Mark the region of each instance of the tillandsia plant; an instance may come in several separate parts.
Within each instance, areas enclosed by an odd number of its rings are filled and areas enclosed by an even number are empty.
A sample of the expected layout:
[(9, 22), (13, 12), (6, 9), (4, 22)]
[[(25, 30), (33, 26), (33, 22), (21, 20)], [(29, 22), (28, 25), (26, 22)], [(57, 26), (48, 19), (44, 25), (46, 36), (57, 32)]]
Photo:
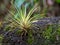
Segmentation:
[[(13, 24), (21, 29), (26, 31), (30, 29), (32, 25), (33, 22), (37, 21), (37, 19), (41, 16), (38, 14), (33, 14), (35, 10), (36, 11), (39, 7), (38, 8), (36, 3), (35, 5), (27, 14), (27, 9), (24, 7), (23, 7), (19, 9), (14, 7), (15, 9), (15, 11), (11, 12), (13, 11), (9, 11), (10, 15), (11, 13), (10, 17), (12, 20)], [(15, 13), (14, 14), (14, 12), (15, 12)]]

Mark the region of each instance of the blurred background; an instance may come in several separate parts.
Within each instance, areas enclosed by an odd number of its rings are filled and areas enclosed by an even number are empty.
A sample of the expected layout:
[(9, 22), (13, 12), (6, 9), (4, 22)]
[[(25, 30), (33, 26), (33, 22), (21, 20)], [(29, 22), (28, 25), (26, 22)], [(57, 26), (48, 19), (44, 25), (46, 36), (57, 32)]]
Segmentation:
[[(1, 19), (0, 20), (2, 20), (5, 17), (5, 15), (7, 15), (8, 11), (10, 8), (13, 2), (14, 3), (14, 5), (17, 5), (17, 7), (20, 7), (20, 6), (25, 5), (25, 4), (28, 5), (30, 3), (30, 7), (34, 6), (35, 3), (38, 3), (38, 6), (40, 6), (40, 9), (38, 9), (38, 12), (40, 12), (41, 11), (42, 12), (43, 9), (47, 9), (48, 10), (46, 16), (49, 16), (50, 17), (50, 16), (59, 16), (60, 14), (59, 12), (60, 12), (60, 1), (59, 0), (0, 0), (0, 17)], [(28, 9), (30, 9), (28, 8)], [(27, 3), (27, 4), (26, 3)], [(37, 11), (36, 12), (37, 12)]]

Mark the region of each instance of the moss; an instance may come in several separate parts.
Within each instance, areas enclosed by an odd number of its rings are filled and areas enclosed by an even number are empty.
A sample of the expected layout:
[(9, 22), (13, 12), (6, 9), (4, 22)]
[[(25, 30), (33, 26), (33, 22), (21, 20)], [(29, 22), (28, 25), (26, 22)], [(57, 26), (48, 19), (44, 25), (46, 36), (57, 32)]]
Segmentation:
[(3, 39), (3, 35), (0, 35), (0, 41), (1, 43)]

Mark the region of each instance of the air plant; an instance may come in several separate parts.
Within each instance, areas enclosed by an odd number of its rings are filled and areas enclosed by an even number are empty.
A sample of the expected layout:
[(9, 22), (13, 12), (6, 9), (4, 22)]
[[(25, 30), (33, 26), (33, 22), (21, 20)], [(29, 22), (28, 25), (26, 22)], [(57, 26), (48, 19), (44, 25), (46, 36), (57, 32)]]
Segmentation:
[[(11, 21), (15, 26), (19, 27), (21, 29), (25, 30), (26, 31), (29, 30), (31, 27), (33, 22), (36, 22), (38, 18), (41, 16), (39, 14), (33, 14), (35, 10), (36, 11), (38, 9), (37, 4), (27, 13), (27, 9), (25, 7), (20, 8), (20, 9), (13, 7), (15, 8), (15, 11), (13, 12), (12, 11), (9, 11), (10, 14), (11, 14), (10, 17), (12, 20)], [(14, 13), (15, 12), (15, 13)]]

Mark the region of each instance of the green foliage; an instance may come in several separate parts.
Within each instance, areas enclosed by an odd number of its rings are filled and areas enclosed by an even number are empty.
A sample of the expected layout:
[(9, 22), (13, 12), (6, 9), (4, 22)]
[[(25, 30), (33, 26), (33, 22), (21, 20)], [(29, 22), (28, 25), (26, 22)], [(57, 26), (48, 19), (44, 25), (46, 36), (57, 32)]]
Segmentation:
[(60, 0), (54, 0), (58, 3), (60, 3)]
[(43, 35), (44, 35), (46, 39), (50, 39), (52, 35), (52, 26), (50, 25), (48, 26), (47, 27), (43, 33)]
[(39, 1), (40, 0), (34, 0), (35, 3)]
[(16, 34), (20, 35), (22, 32), (22, 30), (18, 30), (17, 29)]
[(3, 37), (2, 33), (0, 36), (0, 43), (2, 43)]
[(60, 35), (60, 25), (58, 25), (57, 34)]
[(30, 45), (34, 42), (34, 38), (32, 34), (32, 33), (31, 29), (28, 33), (28, 38), (27, 41), (29, 45), (30, 43)]
[(60, 36), (59, 38), (60, 34), (60, 25), (55, 26), (57, 25), (55, 24), (53, 25), (51, 25), (47, 26), (47, 27), (43, 32), (43, 36), (46, 40), (46, 44), (48, 44), (49, 42), (52, 43), (57, 41), (55, 40), (59, 41)]

